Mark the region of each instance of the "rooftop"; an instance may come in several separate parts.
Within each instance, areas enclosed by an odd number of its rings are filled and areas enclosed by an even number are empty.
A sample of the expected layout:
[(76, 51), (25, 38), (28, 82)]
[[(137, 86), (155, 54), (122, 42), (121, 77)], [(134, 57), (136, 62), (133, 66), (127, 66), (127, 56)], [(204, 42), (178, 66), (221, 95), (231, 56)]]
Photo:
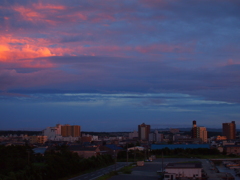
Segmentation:
[(169, 169), (173, 169), (180, 168), (182, 169), (185, 168), (183, 169), (187, 168), (185, 169), (192, 168), (190, 169), (195, 168), (202, 168), (202, 164), (200, 162), (196, 162), (194, 163), (172, 163), (166, 164), (168, 165), (164, 168)]

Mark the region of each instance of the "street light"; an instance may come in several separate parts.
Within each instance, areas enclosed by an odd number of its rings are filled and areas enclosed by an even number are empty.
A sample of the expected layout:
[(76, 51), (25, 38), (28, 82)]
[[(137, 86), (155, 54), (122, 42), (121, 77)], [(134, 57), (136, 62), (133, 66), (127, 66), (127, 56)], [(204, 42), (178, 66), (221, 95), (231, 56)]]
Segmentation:
[(127, 154), (127, 166), (128, 164), (128, 142), (127, 144), (126, 152)]

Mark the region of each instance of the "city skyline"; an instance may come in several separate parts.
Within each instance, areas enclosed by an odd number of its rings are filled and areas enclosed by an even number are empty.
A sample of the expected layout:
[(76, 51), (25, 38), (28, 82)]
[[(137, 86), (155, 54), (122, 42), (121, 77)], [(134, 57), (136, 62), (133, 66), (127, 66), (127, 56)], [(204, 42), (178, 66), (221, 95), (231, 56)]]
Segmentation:
[(191, 121), (196, 120), (200, 126), (221, 129), (223, 123), (234, 121), (238, 128), (240, 117), (240, 36), (239, 29), (240, 5), (238, 0), (205, 0), (201, 1), (165, 0), (157, 1), (153, 0), (113, 1), (86, 1), (82, 2), (58, 0), (29, 0), (19, 1), (13, 0), (0, 2), (0, 94), (0, 130), (17, 129), (40, 129), (57, 124), (78, 124), (86, 131), (131, 131), (136, 129), (136, 125), (143, 123), (149, 124), (153, 128), (178, 128), (191, 127)]

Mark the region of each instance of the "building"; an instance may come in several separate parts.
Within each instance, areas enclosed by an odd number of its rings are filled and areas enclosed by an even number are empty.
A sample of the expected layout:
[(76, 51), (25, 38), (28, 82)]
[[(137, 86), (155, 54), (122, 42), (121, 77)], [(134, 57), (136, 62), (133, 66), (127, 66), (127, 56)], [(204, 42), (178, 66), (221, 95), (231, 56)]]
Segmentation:
[(44, 144), (47, 140), (47, 136), (29, 136), (29, 142), (32, 144), (37, 143)]
[(54, 127), (47, 127), (47, 128), (43, 130), (43, 135), (48, 137), (48, 140), (61, 140), (61, 126), (63, 125), (58, 124)]
[(138, 125), (138, 134), (139, 140), (149, 140), (150, 129), (150, 125), (146, 125), (145, 123), (140, 124), (142, 125)]
[(193, 122), (192, 131), (192, 138), (197, 138), (197, 127), (195, 119)]
[(170, 180), (184, 178), (198, 179), (199, 177), (201, 180), (202, 174), (202, 164), (199, 162), (195, 162), (197, 163), (169, 163), (165, 168), (164, 180)]
[(64, 124), (66, 125), (62, 125), (61, 128), (61, 135), (64, 137), (68, 137), (70, 136), (75, 137), (79, 137), (80, 135), (80, 126), (76, 125), (74, 125)]
[(139, 138), (138, 137), (138, 132), (136, 131), (129, 133), (129, 139)]
[(162, 142), (163, 140), (163, 134), (159, 134), (157, 130), (153, 131), (155, 132), (149, 134), (149, 141), (156, 142)]
[(238, 155), (240, 155), (240, 145), (227, 145), (223, 147), (223, 151), (226, 152), (227, 155), (233, 154)]
[(69, 124), (63, 125), (58, 124), (54, 127), (47, 127), (47, 128), (43, 130), (43, 135), (48, 137), (48, 140), (61, 141), (73, 141), (78, 140), (81, 135), (81, 127), (77, 125), (67, 125)]
[(135, 150), (144, 151), (145, 149), (145, 147), (139, 146), (135, 146), (127, 149), (129, 150), (127, 151), (131, 150)]
[(81, 138), (81, 142), (91, 142), (92, 140), (92, 136), (82, 136)]
[(208, 141), (207, 136), (207, 132), (206, 127), (197, 127), (197, 134), (198, 138), (199, 138), (203, 141), (201, 142), (207, 143), (207, 139)]
[(151, 144), (151, 150), (164, 149), (166, 148), (171, 149), (192, 149), (205, 148), (210, 149), (210, 144)]
[(86, 147), (79, 145), (71, 145), (70, 147), (69, 145), (69, 150), (73, 152), (78, 154), (80, 156), (84, 158), (88, 158), (94, 156), (96, 157), (100, 152), (100, 151), (99, 147)]
[(216, 136), (215, 140), (218, 141), (226, 141), (227, 139), (227, 137), (225, 136)]
[(169, 131), (174, 134), (181, 132), (178, 130), (180, 129), (174, 128), (170, 128), (170, 130)]
[(200, 138), (202, 142), (207, 143), (207, 131), (206, 127), (197, 127), (195, 119), (193, 122), (192, 133), (192, 138)]
[(223, 123), (222, 126), (222, 130), (223, 136), (226, 136), (228, 140), (236, 139), (236, 128), (235, 121), (230, 122), (232, 123)]

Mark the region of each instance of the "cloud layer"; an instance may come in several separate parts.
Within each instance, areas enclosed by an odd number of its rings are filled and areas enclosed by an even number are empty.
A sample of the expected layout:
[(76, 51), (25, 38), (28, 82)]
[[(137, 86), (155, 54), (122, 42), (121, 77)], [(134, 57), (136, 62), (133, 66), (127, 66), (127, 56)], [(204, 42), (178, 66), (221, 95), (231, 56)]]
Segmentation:
[[(74, 101), (63, 94), (82, 94), (81, 97), (89, 93), (98, 97), (96, 101), (88, 101), (86, 112), (95, 112), (94, 102), (101, 102), (103, 106), (107, 104), (106, 109), (102, 111), (107, 113), (111, 107), (107, 102), (110, 95), (116, 98), (126, 114), (123, 118), (130, 120), (138, 124), (133, 115), (135, 110), (129, 112), (127, 107), (144, 107), (143, 113), (148, 114), (151, 109), (157, 109), (162, 112), (179, 111), (176, 115), (163, 116), (175, 122), (179, 113), (184, 111), (181, 118), (184, 123), (198, 118), (201, 111), (214, 113), (212, 119), (223, 119), (218, 123), (239, 119), (240, 87), (240, 58), (239, 29), (240, 5), (237, 0), (201, 0), (193, 1), (165, 0), (157, 1), (153, 0), (127, 1), (97, 1), (93, 0), (81, 2), (75, 1), (69, 2), (61, 0), (42, 1), (17, 1), (0, 1), (0, 105), (8, 102), (20, 103), (24, 102), (33, 103), (51, 103), (67, 103)], [(100, 122), (104, 121), (105, 114), (100, 114), (95, 117), (86, 115), (85, 118)], [(153, 118), (145, 116), (146, 122), (153, 123), (157, 121), (159, 114), (151, 112)], [(132, 103), (125, 103), (125, 94), (131, 94)], [(169, 94), (169, 98), (163, 97), (159, 98), (157, 94)], [(114, 121), (114, 112), (118, 114), (115, 108), (110, 122)], [(6, 115), (4, 120), (8, 122), (11, 118)], [(172, 94), (183, 96), (180, 100)], [(14, 109), (18, 107), (9, 105), (8, 109)], [(47, 118), (50, 114), (46, 113), (41, 119)], [(150, 94), (154, 97), (145, 98), (146, 94)], [(208, 125), (207, 117), (202, 123)], [(179, 107), (187, 103), (188, 108)], [(24, 120), (25, 114), (19, 114)], [(228, 111), (231, 106), (235, 111)], [(2, 127), (9, 127), (5, 122)], [(173, 98), (179, 103), (175, 105)], [(29, 120), (35, 124), (37, 120)], [(191, 97), (191, 101), (188, 100), (187, 96)], [(190, 108), (192, 102), (194, 109)], [(66, 111), (72, 112), (68, 107)], [(77, 98), (82, 103), (82, 98)]]

